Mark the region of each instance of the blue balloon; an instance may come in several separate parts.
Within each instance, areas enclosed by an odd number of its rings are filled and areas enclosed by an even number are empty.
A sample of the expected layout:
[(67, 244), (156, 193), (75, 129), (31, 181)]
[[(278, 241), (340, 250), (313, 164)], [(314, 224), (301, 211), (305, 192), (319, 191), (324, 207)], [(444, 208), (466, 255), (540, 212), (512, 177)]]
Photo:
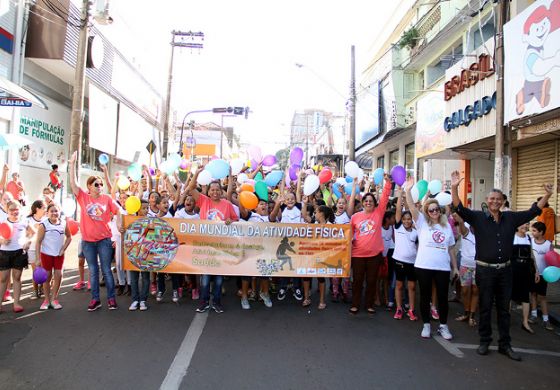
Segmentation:
[(347, 183), (351, 183), (353, 182), (353, 178), (349, 176), (346, 176), (345, 179)]
[(543, 270), (543, 274), (542, 275), (544, 280), (549, 283), (554, 283), (560, 279), (560, 268), (555, 266), (548, 266)]
[(339, 190), (338, 188), (338, 184), (335, 183), (332, 188), (333, 190), (333, 192), (337, 198), (337, 199), (342, 197), (342, 195)]
[(181, 158), (178, 154), (172, 154), (168, 156), (167, 161), (169, 162), (170, 168), (170, 169), (173, 168), (173, 170), (177, 169), (181, 163), (182, 159)]
[[(345, 192), (347, 195), (351, 195), (352, 191), (352, 183), (347, 183), (344, 187)], [(356, 195), (359, 191), (359, 188), (357, 184), (356, 185)]]
[(279, 170), (276, 170), (272, 171), (265, 177), (264, 182), (270, 187), (275, 187), (281, 180), (283, 176), (283, 172)]
[(217, 160), (213, 160), (207, 165), (206, 165), (205, 169), (209, 171), (214, 179), (222, 179), (229, 175), (229, 168), (230, 170), (229, 164), (225, 161), (221, 159), (215, 159)]
[(377, 185), (381, 184), (383, 180), (384, 176), (384, 170), (381, 168), (377, 168), (374, 172), (373, 174), (374, 184)]
[(98, 158), (99, 163), (103, 165), (107, 165), (109, 161), (109, 157), (108, 155), (103, 153), (104, 154), (100, 154)]

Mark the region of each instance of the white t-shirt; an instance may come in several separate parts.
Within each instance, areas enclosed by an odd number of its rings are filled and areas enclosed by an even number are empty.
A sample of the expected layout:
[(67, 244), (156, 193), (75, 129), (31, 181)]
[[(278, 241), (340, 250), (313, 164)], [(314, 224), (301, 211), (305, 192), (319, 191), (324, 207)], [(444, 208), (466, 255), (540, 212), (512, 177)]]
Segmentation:
[(45, 231), (42, 243), (41, 244), (41, 253), (52, 256), (58, 256), (64, 244), (65, 238), (66, 221), (62, 220), (57, 224), (52, 224), (47, 218), (42, 223), (44, 227)]
[(200, 217), (198, 213), (190, 214), (188, 214), (185, 208), (182, 208), (175, 213), (175, 218), (190, 219), (200, 219)]
[(393, 249), (395, 248), (395, 244), (393, 238), (393, 233), (394, 229), (392, 225), (391, 224), (387, 230), (383, 226), (382, 229), (382, 236), (384, 245), (383, 256), (387, 256), (389, 249)]
[(401, 224), (403, 223), (398, 223), (395, 227), (395, 243), (394, 248), (393, 259), (397, 260), (404, 263), (414, 264), (416, 259), (417, 253), (417, 246), (418, 234), (417, 230), (413, 228), (410, 232)]
[(550, 250), (551, 246), (551, 242), (547, 240), (540, 244), (536, 243), (534, 239), (531, 242), (533, 254), (537, 265), (538, 271), (541, 276), (544, 270), (547, 266), (545, 259), (545, 254)]
[(259, 214), (251, 211), (249, 217), (247, 221), (250, 222), (258, 222), (256, 223), (263, 222), (269, 222), (269, 217), (267, 216), (263, 216)]
[(513, 245), (531, 245), (531, 241), (528, 236), (522, 237), (521, 237), (516, 234), (515, 233), (514, 238)]
[(150, 217), (158, 217), (159, 213), (159, 209), (157, 212), (155, 212), (149, 207), (148, 206), (147, 216)]
[(0, 222), (3, 222), (7, 220), (8, 215), (6, 211), (1, 207), (0, 208)]
[[(475, 256), (476, 254), (476, 242), (474, 234), (469, 230), (467, 235), (461, 237), (462, 244), (461, 253), (461, 266), (469, 268), (476, 268)], [(465, 226), (469, 227), (465, 222)]]
[(419, 243), (418, 252), (415, 264), (415, 267), (425, 269), (447, 271), (451, 271), (450, 260), (448, 249), (455, 244), (455, 241), (451, 227), (447, 223), (445, 227), (438, 224), (430, 226), (425, 219), (423, 214), (419, 212), (418, 218), (415, 224), (418, 231)]
[(1, 245), (0, 249), (6, 251), (13, 251), (17, 250), (22, 249), (27, 240), (26, 236), (27, 232), (28, 221), (25, 218), (21, 221), (16, 222), (12, 222), (6, 219), (5, 222), (11, 224), (13, 232), (12, 237), (7, 245)]
[(339, 215), (335, 215), (335, 224), (349, 224), (351, 220), (346, 211), (343, 212), (343, 213)]
[(295, 205), (292, 209), (288, 209), (287, 207), (282, 210), (282, 217), (281, 222), (284, 223), (302, 223), (301, 210), (296, 206)]

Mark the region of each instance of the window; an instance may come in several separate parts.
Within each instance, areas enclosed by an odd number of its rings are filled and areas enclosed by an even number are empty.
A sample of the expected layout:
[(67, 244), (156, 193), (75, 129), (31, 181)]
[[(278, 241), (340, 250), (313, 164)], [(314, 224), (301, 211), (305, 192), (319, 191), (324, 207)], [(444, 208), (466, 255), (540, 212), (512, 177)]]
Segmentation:
[(485, 42), (495, 35), (495, 29), (494, 20), (491, 15), (486, 21), (482, 22), (481, 28), (478, 23), (473, 26), (470, 31), (468, 39), (469, 39), (469, 47), (471, 52), (479, 48)]
[(389, 169), (391, 169), (395, 166), (399, 164), (399, 150), (397, 149), (398, 150), (391, 151), (389, 155), (389, 160), (390, 164)]
[(102, 152), (90, 147), (89, 144), (89, 110), (86, 108), (84, 108), (85, 120), (84, 118), (82, 133), (82, 142), (81, 163), (81, 167), (101, 171), (101, 167), (98, 159)]
[(415, 149), (415, 145), (416, 144), (412, 143), (405, 146), (405, 168), (408, 174), (410, 175), (414, 175), (414, 165)]
[(426, 85), (430, 86), (439, 79), (445, 75), (445, 71), (461, 60), (463, 57), (463, 48), (462, 39), (454, 44), (431, 65), (426, 68)]
[(375, 167), (383, 169), (385, 168), (384, 166), (385, 162), (384, 160), (384, 156), (381, 156), (377, 158), (377, 166)]

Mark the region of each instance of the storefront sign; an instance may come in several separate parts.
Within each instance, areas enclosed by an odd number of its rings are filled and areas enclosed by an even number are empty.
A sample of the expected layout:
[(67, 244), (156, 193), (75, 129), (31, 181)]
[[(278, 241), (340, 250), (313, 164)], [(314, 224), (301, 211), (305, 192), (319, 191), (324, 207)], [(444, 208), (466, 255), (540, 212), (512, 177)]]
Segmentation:
[(228, 275), (300, 277), (309, 276), (332, 277), (349, 277), (350, 271), (351, 229), (349, 225), (341, 225), (254, 223), (235, 223), (228, 225), (218, 222), (177, 219), (144, 218), (129, 216), (124, 216), (124, 223), (126, 230), (124, 234), (123, 256), (125, 269), (175, 273)]
[(465, 90), (475, 85), (480, 81), (495, 73), (492, 64), (492, 58), (487, 54), (481, 54), (478, 58), (478, 62), (471, 63), (468, 69), (463, 69), (459, 75), (453, 76), (450, 80), (445, 83), (444, 94), (444, 100), (448, 101)]
[(490, 113), (492, 109), (496, 109), (496, 92), (491, 96), (485, 96), (481, 99), (476, 101), (471, 105), (467, 105), (464, 109), (460, 109), (444, 119), (444, 124), (443, 126), (444, 130), (448, 132), (460, 126), (469, 126), (472, 121), (482, 117)]
[(517, 119), (546, 112), (560, 107), (560, 0), (537, 0), (504, 26), (504, 46), (505, 56), (504, 79), (504, 123), (508, 123)]
[(416, 157), (419, 158), (437, 153), (445, 149), (444, 140), (445, 132), (442, 128), (441, 124), (445, 116), (445, 103), (442, 97), (441, 86), (437, 91), (426, 92), (426, 96), (418, 100), (417, 104), (415, 146)]
[(19, 107), (31, 107), (32, 103), (20, 98), (13, 98), (8, 97), (4, 98), (0, 98), (0, 106)]

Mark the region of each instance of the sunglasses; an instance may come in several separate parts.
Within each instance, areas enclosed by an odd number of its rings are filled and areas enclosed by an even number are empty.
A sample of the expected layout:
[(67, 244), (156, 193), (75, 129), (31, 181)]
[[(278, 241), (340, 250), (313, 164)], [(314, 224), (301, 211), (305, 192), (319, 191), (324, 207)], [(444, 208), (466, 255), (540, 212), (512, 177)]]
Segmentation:
[(442, 211), (438, 208), (432, 208), (427, 210), (429, 214), (430, 213), (439, 213)]
[(8, 209), (9, 212), (19, 211), (19, 208), (11, 208), (13, 209)]
[(94, 182), (94, 185), (96, 188), (103, 187), (103, 183), (96, 182), (95, 184)]

